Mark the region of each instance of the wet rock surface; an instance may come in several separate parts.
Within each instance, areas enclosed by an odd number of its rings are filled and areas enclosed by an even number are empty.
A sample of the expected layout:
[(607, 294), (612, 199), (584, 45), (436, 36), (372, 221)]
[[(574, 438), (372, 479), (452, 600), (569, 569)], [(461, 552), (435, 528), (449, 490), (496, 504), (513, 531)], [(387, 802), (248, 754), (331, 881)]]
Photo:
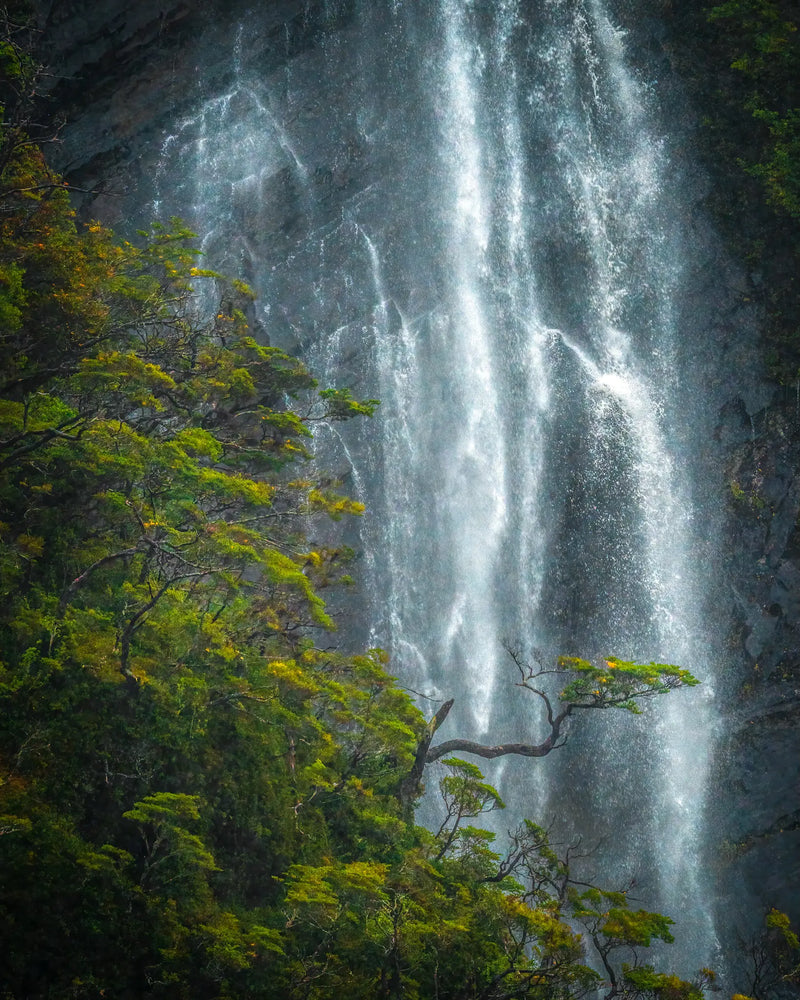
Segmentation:
[(800, 506), (800, 441), (797, 402), (793, 394), (776, 391), (771, 406), (748, 415), (743, 401), (729, 409), (728, 419), (720, 426), (729, 432), (736, 421), (748, 437), (732, 449), (729, 466), (729, 491), (731, 626), (728, 642), (734, 671), (726, 694), (726, 730), (717, 764), (717, 783), (724, 791), (714, 814), (723, 835), (719, 861), (728, 868), (724, 882), (732, 888), (728, 907), (747, 894), (758, 918), (772, 905), (798, 919), (798, 888), (800, 884), (800, 793), (798, 766), (800, 758), (800, 532), (797, 525)]
[(238, 46), (246, 51), (243, 57), (268, 75), (317, 45), (323, 37), (347, 23), (351, 13), (349, 0), (284, 0), (265, 5), (256, 19), (248, 16), (251, 4), (236, 0), (224, 4), (215, 0), (137, 0), (136, 4), (110, 0), (99, 6), (85, 0), (38, 4), (42, 61), (53, 70), (45, 85), (48, 95), (48, 110), (66, 121), (52, 155), (53, 162), (82, 193), (78, 201), (83, 216), (97, 215), (113, 226), (137, 217), (154, 196), (153, 180), (165, 135), (185, 115), (191, 113), (205, 93), (223, 93), (230, 84), (234, 54)]

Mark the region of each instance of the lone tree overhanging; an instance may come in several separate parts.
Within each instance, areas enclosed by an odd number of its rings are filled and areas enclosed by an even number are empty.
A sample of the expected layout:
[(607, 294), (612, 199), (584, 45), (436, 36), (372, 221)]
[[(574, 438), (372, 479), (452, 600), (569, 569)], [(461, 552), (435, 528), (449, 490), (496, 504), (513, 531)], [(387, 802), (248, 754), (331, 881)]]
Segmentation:
[[(442, 705), (428, 724), (418, 745), (412, 769), (401, 787), (400, 797), (403, 802), (410, 802), (417, 793), (425, 766), (453, 753), (467, 753), (487, 759), (508, 755), (543, 757), (566, 742), (569, 719), (579, 710), (619, 708), (639, 715), (639, 701), (684, 687), (696, 686), (699, 682), (689, 671), (670, 664), (656, 663), (641, 664), (612, 657), (604, 658), (598, 667), (582, 658), (561, 656), (552, 668), (526, 662), (516, 649), (506, 646), (507, 650), (519, 673), (517, 684), (541, 700), (549, 729), (546, 738), (538, 744), (512, 742), (490, 745), (459, 738), (432, 745), (436, 733), (445, 721), (454, 703), (453, 698)], [(543, 688), (547, 676), (557, 676), (567, 682), (556, 699)]]

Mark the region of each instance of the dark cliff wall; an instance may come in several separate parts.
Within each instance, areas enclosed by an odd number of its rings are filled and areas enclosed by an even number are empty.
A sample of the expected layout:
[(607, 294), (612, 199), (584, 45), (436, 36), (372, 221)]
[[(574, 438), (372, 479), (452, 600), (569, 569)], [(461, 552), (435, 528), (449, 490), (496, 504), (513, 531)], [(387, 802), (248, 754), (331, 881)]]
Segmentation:
[(106, 0), (101, 4), (76, 0), (37, 4), (42, 60), (53, 72), (46, 84), (49, 112), (65, 120), (60, 139), (51, 156), (55, 166), (66, 173), (73, 184), (87, 193), (78, 202), (83, 216), (97, 215), (113, 226), (136, 218), (153, 196), (152, 177), (165, 131), (196, 105), (199, 95), (223, 91), (230, 80), (237, 31), (241, 22), (247, 35), (247, 60), (256, 61), (262, 72), (271, 73), (319, 43), (322, 38), (346, 24), (352, 14), (351, 0), (274, 0), (260, 8), (257, 20), (246, 15), (252, 5), (241, 0), (187, 2), (183, 0)]
[[(713, 862), (721, 867), (729, 893), (719, 910), (738, 913), (741, 927), (753, 927), (773, 905), (800, 921), (800, 796), (797, 791), (800, 744), (800, 399), (796, 313), (798, 220), (768, 202), (762, 183), (742, 165), (764, 159), (764, 134), (749, 105), (754, 82), (730, 65), (745, 40), (737, 24), (708, 21), (709, 5), (664, 3), (664, 54), (685, 83), (697, 122), (694, 151), (711, 180), (705, 203), (738, 267), (728, 313), (720, 316), (719, 352), (736, 351), (748, 322), (757, 321), (758, 335), (745, 390), (727, 391), (719, 401), (714, 446), (721, 448), (727, 500), (725, 561), (720, 567), (727, 589), (726, 679), (717, 696), (724, 707), (724, 732), (715, 766), (719, 794), (711, 815), (718, 845)], [(790, 100), (794, 80), (781, 81), (775, 70), (775, 106)], [(796, 5), (781, 4), (782, 16), (797, 21)], [(731, 272), (721, 270), (716, 284), (731, 282)]]
[(74, 185), (92, 192), (83, 199), (84, 204), (113, 223), (124, 217), (126, 197), (136, 199), (144, 177), (148, 150), (158, 132), (159, 125), (179, 113), (184, 96), (192, 91), (195, 73), (194, 58), (197, 37), (213, 20), (206, 5), (155, 0), (136, 3), (109, 2), (99, 5), (80, 2), (40, 4), (41, 58), (54, 74), (46, 82), (50, 109), (66, 122), (52, 155), (53, 163), (67, 174)]
[(749, 898), (758, 912), (773, 905), (797, 919), (800, 882), (800, 811), (798, 799), (798, 762), (800, 758), (800, 532), (797, 525), (800, 502), (800, 421), (795, 388), (775, 391), (769, 405), (749, 415), (741, 405), (733, 404), (725, 415), (724, 431), (729, 433), (738, 421), (742, 439), (730, 452), (728, 470), (730, 497), (729, 574), (732, 603), (729, 647), (734, 671), (726, 698), (728, 708), (725, 737), (717, 766), (719, 786), (726, 790), (718, 812), (725, 848), (719, 862), (729, 867), (726, 881), (732, 891), (729, 903)]

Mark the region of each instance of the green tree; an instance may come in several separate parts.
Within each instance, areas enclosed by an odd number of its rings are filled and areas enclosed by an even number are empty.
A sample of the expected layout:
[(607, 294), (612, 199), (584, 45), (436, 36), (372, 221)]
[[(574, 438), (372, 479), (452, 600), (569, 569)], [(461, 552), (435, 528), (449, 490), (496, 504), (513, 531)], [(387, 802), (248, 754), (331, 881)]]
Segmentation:
[[(542, 707), (547, 734), (541, 743), (533, 744), (512, 741), (490, 745), (457, 737), (432, 746), (435, 734), (444, 723), (453, 705), (453, 699), (445, 702), (428, 724), (418, 745), (413, 766), (399, 791), (401, 801), (408, 803), (417, 794), (425, 766), (451, 753), (468, 753), (488, 759), (509, 755), (544, 757), (565, 743), (571, 721), (583, 710), (618, 708), (637, 714), (639, 701), (682, 688), (695, 686), (700, 682), (687, 670), (673, 665), (656, 663), (640, 664), (610, 656), (597, 665), (576, 657), (560, 657), (552, 668), (536, 663), (527, 663), (514, 648), (506, 647), (519, 675), (517, 686), (533, 694)], [(547, 687), (548, 678), (554, 678), (564, 687), (555, 693)]]

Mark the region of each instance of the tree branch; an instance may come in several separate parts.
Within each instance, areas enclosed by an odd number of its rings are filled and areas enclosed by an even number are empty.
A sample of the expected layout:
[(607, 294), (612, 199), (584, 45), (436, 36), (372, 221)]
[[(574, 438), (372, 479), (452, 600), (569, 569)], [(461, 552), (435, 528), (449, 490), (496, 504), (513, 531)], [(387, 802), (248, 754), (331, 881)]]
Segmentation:
[[(63, 438), (70, 441), (78, 441), (85, 429), (84, 427), (71, 434), (57, 428), (51, 428), (40, 431), (30, 431), (18, 436), (17, 440), (27, 437), (34, 439), (27, 444), (19, 447), (0, 461), (0, 471), (11, 465), (20, 458), (42, 447), (55, 438)], [(61, 427), (76, 428), (82, 422), (86, 422), (87, 418), (83, 414), (65, 423)], [(3, 444), (14, 444), (13, 439)]]
[(572, 711), (573, 705), (568, 705), (559, 715), (552, 718), (550, 735), (541, 744), (508, 743), (491, 746), (463, 739), (452, 739), (431, 748), (429, 744), (425, 754), (425, 763), (431, 763), (448, 754), (459, 752), (469, 753), (487, 759), (491, 759), (510, 754), (529, 757), (544, 757), (563, 743), (558, 743), (563, 724)]
[(59, 614), (63, 614), (72, 596), (93, 572), (105, 565), (111, 562), (137, 554), (141, 550), (137, 546), (106, 555), (92, 564), (77, 577), (70, 584), (65, 590), (62, 595), (59, 602)]
[(445, 721), (454, 703), (454, 699), (450, 699), (441, 706), (427, 726), (422, 739), (418, 745), (412, 769), (402, 782), (399, 791), (399, 800), (404, 809), (409, 809), (418, 792), (421, 779), (425, 765), (429, 762), (427, 756), (431, 743), (436, 732)]

